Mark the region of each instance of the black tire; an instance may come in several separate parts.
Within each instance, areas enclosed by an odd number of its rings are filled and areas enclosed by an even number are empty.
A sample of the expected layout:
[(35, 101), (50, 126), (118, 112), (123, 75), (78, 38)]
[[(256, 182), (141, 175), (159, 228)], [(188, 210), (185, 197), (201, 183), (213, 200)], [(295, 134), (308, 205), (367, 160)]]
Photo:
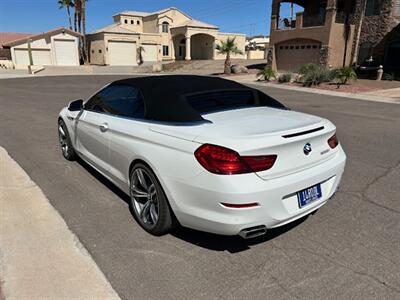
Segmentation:
[[(172, 230), (174, 226), (174, 216), (170, 207), (166, 196), (154, 172), (146, 165), (142, 163), (137, 163), (132, 169), (130, 176), (130, 208), (133, 215), (136, 220), (144, 230), (153, 235), (158, 236), (164, 235)], [(148, 187), (147, 192), (148, 192), (147, 196), (142, 195), (139, 197), (134, 197), (134, 193), (141, 189), (145, 194), (146, 190), (138, 181), (137, 174), (140, 171), (144, 177)], [(146, 206), (147, 201), (150, 201), (149, 215), (148, 217), (143, 217), (139, 210), (141, 205)], [(156, 222), (151, 222), (154, 216), (151, 215), (152, 205), (158, 216)], [(151, 185), (154, 185), (154, 190), (152, 190)], [(156, 194), (149, 196), (152, 192)], [(143, 206), (141, 210), (144, 210)], [(144, 202), (146, 203), (139, 203)]]
[(58, 131), (59, 141), (62, 153), (65, 159), (69, 160), (70, 161), (74, 161), (76, 158), (76, 154), (74, 150), (73, 146), (71, 142), (70, 136), (65, 123), (62, 119), (59, 119), (58, 124)]

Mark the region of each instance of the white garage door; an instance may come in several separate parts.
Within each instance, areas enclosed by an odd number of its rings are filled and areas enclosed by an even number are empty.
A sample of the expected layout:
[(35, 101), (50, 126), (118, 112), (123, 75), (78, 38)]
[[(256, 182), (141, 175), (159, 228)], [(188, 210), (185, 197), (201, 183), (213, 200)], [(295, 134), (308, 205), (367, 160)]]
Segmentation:
[(55, 40), (54, 43), (55, 47), (55, 51), (56, 65), (63, 66), (75, 66), (79, 64), (77, 56), (77, 45), (75, 41), (76, 40)]
[(144, 50), (142, 53), (144, 63), (145, 62), (150, 61), (157, 61), (157, 45), (147, 44), (143, 44), (142, 46)]
[[(33, 65), (43, 66), (47, 65), (51, 65), (51, 59), (50, 50), (48, 49), (32, 49), (32, 53)], [(28, 50), (26, 49), (15, 49), (15, 54), (16, 64), (19, 65), (29, 65), (29, 57)]]
[(136, 42), (125, 42), (109, 41), (108, 45), (109, 61), (109, 65), (130, 66), (138, 65), (137, 64)]

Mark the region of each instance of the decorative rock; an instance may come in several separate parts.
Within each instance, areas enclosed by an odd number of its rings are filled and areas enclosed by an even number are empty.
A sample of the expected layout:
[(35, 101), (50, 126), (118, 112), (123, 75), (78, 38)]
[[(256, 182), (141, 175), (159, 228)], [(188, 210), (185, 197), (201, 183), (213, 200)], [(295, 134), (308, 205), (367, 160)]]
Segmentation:
[(249, 72), (247, 68), (245, 66), (241, 65), (232, 65), (231, 68), (231, 72), (234, 74), (247, 73)]

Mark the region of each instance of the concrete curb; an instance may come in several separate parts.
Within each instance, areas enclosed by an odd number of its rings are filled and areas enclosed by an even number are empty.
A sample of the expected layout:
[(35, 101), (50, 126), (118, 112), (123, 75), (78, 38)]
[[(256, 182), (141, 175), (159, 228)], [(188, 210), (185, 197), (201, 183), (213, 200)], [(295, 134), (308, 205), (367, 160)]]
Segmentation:
[(3, 296), (8, 299), (120, 299), (92, 258), (76, 236), (70, 231), (65, 222), (59, 214), (51, 205), (40, 189), (14, 160), (0, 146), (0, 270)]
[(258, 86), (266, 87), (270, 87), (280, 89), (295, 91), (310, 93), (322, 95), (326, 95), (344, 98), (351, 98), (351, 99), (368, 101), (379, 102), (396, 104), (400, 104), (400, 99), (393, 98), (389, 97), (384, 97), (372, 95), (364, 93), (358, 94), (351, 93), (330, 91), (319, 89), (307, 88), (282, 85), (263, 82), (259, 82), (251, 80), (238, 76), (230, 78), (224, 78), (235, 81), (245, 84), (250, 84)]

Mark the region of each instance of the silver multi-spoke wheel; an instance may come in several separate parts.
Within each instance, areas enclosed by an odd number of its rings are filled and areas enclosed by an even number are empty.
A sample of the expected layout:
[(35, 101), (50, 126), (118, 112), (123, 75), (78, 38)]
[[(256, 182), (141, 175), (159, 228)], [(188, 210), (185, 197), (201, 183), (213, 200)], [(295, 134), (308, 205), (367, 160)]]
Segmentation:
[(68, 160), (73, 161), (76, 157), (75, 152), (73, 148), (67, 128), (63, 120), (60, 119), (58, 122), (58, 133), (59, 141), (63, 156)]
[(58, 127), (59, 142), (64, 156), (68, 156), (68, 149), (69, 151), (68, 142), (68, 138), (65, 132), (61, 123), (60, 123)]
[(132, 174), (130, 192), (131, 190), (131, 197), (132, 205), (135, 211), (137, 216), (143, 223), (147, 227), (151, 228), (156, 226), (159, 216), (159, 196), (155, 184), (152, 179), (149, 173), (144, 169), (139, 167), (134, 170)]

